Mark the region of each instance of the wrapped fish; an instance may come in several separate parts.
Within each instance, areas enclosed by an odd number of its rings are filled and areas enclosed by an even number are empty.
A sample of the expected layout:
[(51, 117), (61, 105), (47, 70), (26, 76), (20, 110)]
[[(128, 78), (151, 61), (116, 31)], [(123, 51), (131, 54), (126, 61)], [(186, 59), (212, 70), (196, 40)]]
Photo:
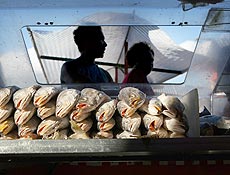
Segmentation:
[(102, 122), (106, 122), (110, 120), (113, 116), (116, 110), (117, 102), (117, 101), (118, 100), (115, 99), (111, 100), (102, 104), (96, 111), (96, 117), (97, 121)]
[(15, 111), (14, 116), (15, 124), (18, 126), (22, 125), (29, 121), (32, 117), (35, 114), (36, 110), (35, 106), (31, 103), (30, 103), (25, 107), (27, 108), (21, 109), (23, 110), (18, 109)]
[(36, 108), (37, 106), (37, 108), (42, 106), (46, 104), (48, 101), (49, 103), (49, 100), (55, 96), (60, 91), (57, 88), (50, 86), (46, 87), (40, 87), (36, 92), (34, 95), (33, 103)]
[[(144, 131), (142, 134), (139, 138), (159, 138), (157, 134), (156, 131), (151, 131), (151, 130)], [(146, 133), (145, 133), (146, 132)]]
[(167, 109), (165, 111), (164, 109), (162, 113), (168, 117), (172, 118), (176, 118), (179, 114), (180, 117), (183, 112), (185, 108), (183, 104), (178, 98), (174, 96), (170, 96), (165, 94), (161, 94), (161, 95), (157, 97), (165, 108)]
[(17, 90), (13, 95), (13, 99), (14, 105), (16, 109), (20, 109), (21, 110), (27, 107), (32, 100), (33, 97), (35, 93), (40, 87), (39, 85), (34, 85), (29, 87), (28, 87)]
[(156, 138), (156, 137), (159, 138), (169, 138), (170, 136), (169, 132), (162, 127), (159, 128), (153, 131), (149, 130), (148, 129), (147, 136), (148, 136)]
[(91, 112), (85, 112), (78, 108), (76, 109), (75, 109), (71, 112), (70, 117), (70, 119), (76, 121), (76, 122), (80, 122), (87, 118), (91, 115)]
[(117, 119), (116, 117), (118, 127), (122, 128), (123, 130), (128, 131), (134, 133), (138, 130), (141, 124), (141, 117), (138, 113), (134, 113), (131, 117), (121, 117), (117, 116)]
[(48, 117), (54, 115), (56, 110), (56, 101), (55, 99), (51, 99), (51, 100), (42, 106), (37, 108), (37, 113), (38, 117), (39, 117), (43, 120)]
[(82, 121), (78, 122), (71, 120), (73, 121), (70, 121), (72, 131), (75, 132), (74, 128), (75, 129), (76, 128), (75, 125), (79, 126), (84, 132), (88, 132), (91, 128), (93, 124), (93, 120), (91, 118), (87, 118)]
[(43, 139), (48, 139), (57, 140), (61, 140), (68, 139), (68, 131), (70, 130), (66, 129), (60, 129), (62, 130), (58, 130), (53, 133), (49, 135), (44, 135)]
[(108, 131), (112, 129), (115, 125), (116, 124), (114, 119), (112, 117), (109, 121), (105, 122), (97, 122), (97, 127), (99, 131)]
[(13, 93), (19, 88), (15, 86), (8, 86), (10, 87), (0, 88), (0, 108), (4, 107), (11, 99), (13, 95)]
[(159, 138), (169, 138), (170, 136), (169, 137), (169, 132), (167, 130), (162, 127), (160, 127), (160, 128), (156, 130), (156, 132)]
[(31, 137), (33, 134), (34, 133), (36, 132), (37, 128), (40, 123), (39, 117), (38, 119), (36, 116), (33, 116), (29, 121), (22, 125), (19, 125), (18, 128), (18, 133), (19, 137), (27, 137), (27, 136)]
[(14, 110), (14, 106), (12, 102), (8, 102), (8, 103), (0, 108), (0, 123), (1, 123), (5, 120), (12, 114)]
[(124, 131), (116, 135), (116, 138), (119, 139), (136, 139), (140, 137), (141, 137), (141, 133), (140, 130), (137, 130), (133, 133), (129, 131)]
[(117, 109), (121, 116), (124, 117), (129, 117), (133, 115), (136, 111), (138, 109), (134, 108), (133, 108), (128, 105), (123, 101), (119, 101), (117, 104)]
[(80, 133), (75, 133), (71, 134), (68, 138), (73, 139), (90, 139), (91, 138), (88, 133), (84, 132)]
[(160, 128), (162, 125), (164, 121), (163, 119), (163, 115), (155, 115), (145, 114), (143, 117), (143, 123), (146, 129), (152, 131), (154, 131)]
[(155, 98), (151, 98), (153, 99), (150, 99), (148, 106), (148, 113), (152, 115), (158, 115), (162, 113), (163, 109), (162, 110), (163, 107), (161, 102), (159, 102), (161, 101)]
[(76, 104), (78, 100), (80, 95), (80, 91), (79, 91), (75, 89), (65, 89), (58, 94), (56, 102), (56, 111), (55, 113), (57, 118), (63, 118), (67, 116)]
[(133, 108), (139, 109), (137, 108), (141, 107), (144, 103), (146, 98), (146, 94), (139, 90), (139, 89), (132, 87), (124, 87), (126, 88), (122, 88), (119, 92), (118, 97), (119, 100), (123, 101), (128, 105)]
[(70, 121), (72, 131), (73, 131), (75, 132), (68, 137), (71, 139), (90, 139), (90, 137), (88, 133), (88, 132), (83, 131), (80, 126), (77, 125), (75, 121), (71, 120)]
[(16, 128), (16, 126), (14, 122), (14, 118), (12, 117), (7, 118), (5, 121), (4, 120), (1, 124), (0, 122), (0, 131), (1, 135), (6, 135), (7, 134)]
[(79, 99), (77, 104), (76, 105), (76, 109), (78, 109), (82, 111), (83, 113), (87, 113), (92, 111), (96, 109), (101, 103), (110, 99), (110, 97), (103, 92), (92, 88), (85, 88), (81, 90), (81, 94), (80, 99)]
[(185, 134), (186, 130), (185, 125), (180, 121), (174, 118), (166, 117), (164, 120), (164, 122), (163, 127), (167, 130), (172, 132)]
[(111, 130), (109, 131), (100, 131), (96, 133), (93, 134), (93, 138), (96, 139), (112, 139), (114, 136), (112, 131)]
[(46, 137), (52, 134), (56, 131), (58, 130), (67, 128), (69, 125), (69, 119), (67, 117), (63, 118), (58, 118), (55, 116), (51, 116), (47, 118), (42, 121), (38, 126), (37, 130), (37, 134), (40, 136)]

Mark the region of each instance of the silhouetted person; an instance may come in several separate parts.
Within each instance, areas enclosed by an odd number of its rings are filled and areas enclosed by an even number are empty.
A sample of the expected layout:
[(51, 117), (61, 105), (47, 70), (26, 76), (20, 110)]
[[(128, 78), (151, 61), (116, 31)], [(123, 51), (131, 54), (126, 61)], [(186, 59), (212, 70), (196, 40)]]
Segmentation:
[(61, 83), (106, 83), (113, 82), (113, 80), (109, 73), (95, 64), (95, 59), (98, 58), (102, 58), (104, 54), (107, 44), (104, 39), (105, 39), (100, 26), (79, 26), (73, 33), (75, 42), (78, 47), (79, 52), (81, 53), (80, 57), (74, 60), (68, 61), (64, 63), (61, 69)]
[(147, 76), (151, 71), (153, 67), (154, 56), (154, 52), (148, 44), (144, 42), (140, 42), (135, 44), (127, 51), (126, 58), (128, 65), (128, 66), (133, 68), (125, 77), (123, 81), (123, 83), (149, 83), (147, 79)]

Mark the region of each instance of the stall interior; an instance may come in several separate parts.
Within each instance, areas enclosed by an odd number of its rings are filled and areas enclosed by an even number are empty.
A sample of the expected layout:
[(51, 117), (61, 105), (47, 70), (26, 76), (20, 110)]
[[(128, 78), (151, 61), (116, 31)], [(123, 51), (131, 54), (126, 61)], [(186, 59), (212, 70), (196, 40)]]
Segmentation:
[[(0, 148), (0, 155), (4, 155), (5, 159), (20, 156), (57, 158), (68, 160), (99, 159), (147, 159), (157, 158), (171, 159), (175, 155), (180, 159), (207, 156), (222, 157), (229, 156), (230, 100), (230, 8), (230, 0), (220, 1), (204, 1), (199, 2), (178, 0), (160, 1), (151, 1), (145, 0), (138, 2), (120, 0), (109, 3), (98, 1), (93, 2), (68, 0), (64, 2), (47, 0), (41, 3), (33, 0), (28, 3), (24, 0), (19, 3), (10, 0), (0, 4), (0, 25), (2, 30), (0, 34), (0, 131), (1, 135)], [(101, 26), (107, 45), (103, 58), (96, 59), (96, 64), (110, 73), (113, 83), (75, 83), (63, 84), (60, 80), (62, 65), (67, 61), (76, 59), (80, 54), (73, 40), (73, 31), (80, 26)], [(133, 69), (126, 63), (126, 54), (133, 44), (146, 41), (154, 52), (154, 63), (151, 72), (147, 77), (149, 83), (123, 83), (124, 78)]]

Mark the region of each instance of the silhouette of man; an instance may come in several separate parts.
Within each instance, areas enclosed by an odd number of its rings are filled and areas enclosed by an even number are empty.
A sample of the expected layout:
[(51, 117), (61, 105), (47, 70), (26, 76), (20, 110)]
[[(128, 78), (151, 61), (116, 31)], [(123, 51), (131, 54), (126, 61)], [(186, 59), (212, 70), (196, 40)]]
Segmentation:
[(61, 69), (61, 83), (106, 83), (113, 82), (113, 80), (109, 73), (105, 70), (101, 68), (96, 64), (95, 63), (95, 59), (98, 58), (103, 58), (105, 50), (107, 44), (104, 39), (105, 39), (102, 30), (100, 26), (80, 26), (76, 29), (75, 29), (73, 33), (75, 42), (78, 47), (79, 52), (81, 53), (80, 57), (74, 60), (68, 61), (64, 63)]

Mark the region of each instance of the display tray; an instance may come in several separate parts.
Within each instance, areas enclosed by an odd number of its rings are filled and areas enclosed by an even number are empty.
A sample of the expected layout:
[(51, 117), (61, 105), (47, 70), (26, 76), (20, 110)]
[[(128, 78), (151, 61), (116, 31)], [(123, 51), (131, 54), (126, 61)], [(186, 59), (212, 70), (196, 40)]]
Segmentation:
[(67, 140), (0, 140), (0, 161), (29, 161), (31, 160), (48, 161), (103, 161), (142, 160), (197, 160), (201, 159), (210, 160), (228, 160), (230, 157), (230, 137), (204, 137), (200, 138), (188, 138), (158, 139), (93, 139), (79, 140), (80, 139)]

